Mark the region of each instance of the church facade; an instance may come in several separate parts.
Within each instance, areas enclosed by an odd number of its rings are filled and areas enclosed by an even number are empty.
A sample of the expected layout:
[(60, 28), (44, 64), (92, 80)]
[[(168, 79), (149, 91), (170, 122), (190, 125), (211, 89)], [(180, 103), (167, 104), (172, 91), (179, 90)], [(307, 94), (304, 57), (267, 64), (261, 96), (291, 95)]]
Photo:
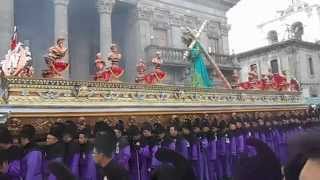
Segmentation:
[(319, 41), (320, 37), (320, 5), (310, 5), (300, 0), (296, 0), (285, 10), (280, 12), (280, 16), (258, 26), (261, 31), (261, 37), (266, 40), (264, 46), (246, 52), (240, 53), (236, 55), (237, 59), (241, 65), (241, 72), (240, 70), (241, 81), (247, 81), (249, 72), (251, 66), (256, 65), (258, 70), (258, 75), (260, 76), (269, 72), (275, 73), (286, 74), (289, 79), (296, 78), (301, 84), (304, 97), (310, 100), (318, 99), (320, 95), (320, 72), (316, 70), (320, 69), (320, 45)]
[(136, 74), (136, 65), (141, 57), (152, 70), (151, 60), (157, 50), (161, 52), (161, 56), (164, 61), (163, 69), (168, 72), (168, 77), (165, 83), (176, 85), (188, 83), (188, 76), (189, 62), (183, 60), (183, 53), (186, 48), (182, 42), (182, 27), (188, 27), (194, 29), (199, 28), (204, 20), (209, 21), (200, 38), (204, 46), (208, 48), (208, 52), (213, 56), (227, 78), (231, 78), (232, 70), (240, 67), (232, 61), (229, 55), (228, 32), (230, 27), (227, 23), (226, 12), (240, 0), (223, 0), (218, 2), (202, 0), (195, 1), (191, 0), (94, 0), (34, 0), (26, 2), (25, 0), (2, 0), (0, 10), (0, 21), (5, 23), (0, 23), (0, 57), (4, 56), (7, 50), (12, 30), (14, 25), (18, 27), (20, 40), (30, 47), (33, 54), (33, 62), (36, 72), (36, 76), (40, 77), (41, 71), (46, 66), (43, 59), (48, 47), (54, 44), (56, 39), (61, 37), (65, 38), (69, 51), (67, 58), (71, 65), (70, 71), (67, 76), (71, 79), (80, 80), (91, 80), (95, 72), (94, 63), (96, 53), (101, 52), (105, 58), (112, 43), (118, 44), (123, 55), (121, 66), (125, 68), (126, 74), (123, 81), (133, 82)]

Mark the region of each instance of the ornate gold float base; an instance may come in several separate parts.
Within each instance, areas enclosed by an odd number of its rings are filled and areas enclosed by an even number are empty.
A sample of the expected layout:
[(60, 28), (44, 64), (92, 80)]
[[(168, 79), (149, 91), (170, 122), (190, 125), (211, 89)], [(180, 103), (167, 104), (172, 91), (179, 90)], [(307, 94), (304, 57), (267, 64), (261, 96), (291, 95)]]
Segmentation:
[(2, 77), (0, 85), (1, 89), (0, 96), (1, 101), (0, 112), (5, 118), (7, 115), (10, 123), (18, 127), (25, 123), (31, 123), (44, 130), (53, 122), (62, 118), (76, 120), (81, 117), (87, 119), (89, 123), (93, 123), (98, 120), (116, 120), (121, 119), (126, 121), (134, 116), (138, 121), (155, 120), (168, 121), (172, 115), (182, 116), (180, 118), (190, 118), (201, 115), (205, 113), (210, 114), (229, 112), (281, 111), (303, 110), (307, 107), (303, 103), (302, 93), (292, 92), (248, 91), (232, 90), (202, 89), (164, 85), (147, 86), (142, 84), (110, 83), (99, 81), (76, 81), (58, 80), (38, 79), (6, 78)]

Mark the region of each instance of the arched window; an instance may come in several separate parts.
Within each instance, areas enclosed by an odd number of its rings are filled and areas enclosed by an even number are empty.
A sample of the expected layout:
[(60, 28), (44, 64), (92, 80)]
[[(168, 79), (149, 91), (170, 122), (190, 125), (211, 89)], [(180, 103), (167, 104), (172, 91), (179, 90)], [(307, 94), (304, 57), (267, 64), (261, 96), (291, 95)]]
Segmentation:
[(279, 70), (278, 61), (279, 60), (275, 59), (270, 62), (271, 66), (271, 70), (273, 74), (275, 73), (279, 73)]
[(278, 35), (277, 31), (273, 30), (272, 30), (268, 32), (267, 38), (269, 42), (269, 44), (273, 44), (278, 42)]

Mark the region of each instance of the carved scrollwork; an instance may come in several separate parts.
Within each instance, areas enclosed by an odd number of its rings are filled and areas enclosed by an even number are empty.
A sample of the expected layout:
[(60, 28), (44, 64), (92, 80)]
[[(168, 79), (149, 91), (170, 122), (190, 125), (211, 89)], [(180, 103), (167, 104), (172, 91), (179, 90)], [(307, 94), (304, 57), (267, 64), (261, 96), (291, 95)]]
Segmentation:
[(44, 99), (56, 99), (60, 97), (61, 94), (62, 93), (56, 90), (49, 90), (45, 92), (39, 92), (40, 97)]
[(153, 15), (153, 8), (149, 6), (143, 5), (144, 6), (139, 6), (137, 9), (137, 17), (138, 19), (147, 20), (151, 20), (151, 19)]

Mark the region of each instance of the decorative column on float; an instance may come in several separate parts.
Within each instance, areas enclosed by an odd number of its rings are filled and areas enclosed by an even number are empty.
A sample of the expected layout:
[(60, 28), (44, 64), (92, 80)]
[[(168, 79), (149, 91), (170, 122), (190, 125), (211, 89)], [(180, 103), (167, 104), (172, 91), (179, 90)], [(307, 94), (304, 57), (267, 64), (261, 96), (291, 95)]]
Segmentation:
[(100, 51), (102, 55), (102, 57), (107, 57), (107, 55), (109, 51), (109, 49), (112, 43), (112, 33), (111, 16), (112, 10), (115, 3), (115, 0), (97, 0), (97, 7), (100, 19)]
[[(64, 38), (65, 40), (65, 47), (68, 48), (68, 7), (70, 0), (53, 0), (54, 8), (54, 37), (55, 41), (59, 38)], [(69, 54), (68, 52), (64, 58), (67, 63), (71, 63), (69, 61)], [(68, 79), (69, 77), (69, 71), (68, 69), (64, 75), (64, 79)]]

